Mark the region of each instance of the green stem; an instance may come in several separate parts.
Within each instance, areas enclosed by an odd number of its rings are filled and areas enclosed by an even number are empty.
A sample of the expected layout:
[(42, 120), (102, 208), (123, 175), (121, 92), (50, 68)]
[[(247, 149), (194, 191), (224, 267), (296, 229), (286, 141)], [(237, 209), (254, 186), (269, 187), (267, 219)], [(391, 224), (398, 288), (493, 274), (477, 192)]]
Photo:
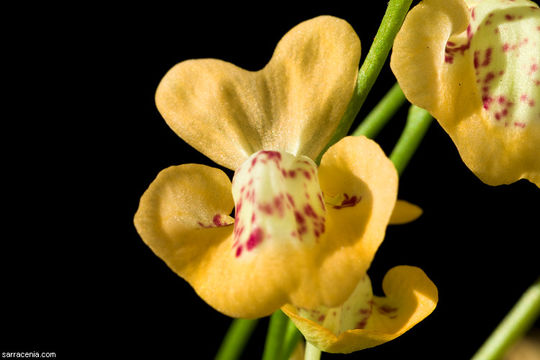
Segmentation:
[(396, 83), (366, 117), (352, 134), (354, 136), (358, 136), (363, 135), (372, 139), (379, 133), (389, 120), (405, 102), (406, 100), (403, 92), (397, 83)]
[(409, 161), (419, 145), (432, 121), (432, 116), (427, 111), (416, 106), (412, 105), (409, 110), (407, 121), (404, 130), (401, 135), (390, 156), (390, 160), (394, 163), (399, 175), (401, 176)]
[(334, 144), (347, 134), (354, 120), (376, 80), (385, 62), (393, 43), (395, 37), (401, 26), (413, 0), (390, 0), (378, 31), (367, 55), (359, 71), (356, 86), (354, 92), (346, 110), (332, 138), (327, 146), (319, 156), (316, 163), (319, 163), (323, 153), (332, 145)]
[(540, 314), (540, 278), (531, 286), (530, 286), (514, 306), (487, 340), (473, 357), (472, 360), (495, 360), (500, 358), (505, 354), (509, 347), (529, 329)]
[(304, 360), (319, 360), (321, 356), (321, 350), (320, 350), (309, 342), (306, 341), (306, 346)]
[(283, 342), (287, 325), (288, 318), (280, 309), (271, 315), (265, 345), (264, 351), (262, 359), (265, 360), (276, 360), (282, 358), (282, 350)]
[(283, 359), (289, 359), (299, 341), (302, 339), (302, 335), (293, 322), (289, 318), (287, 325), (284, 341), (283, 352)]
[(258, 320), (238, 319), (234, 319), (231, 324), (225, 337), (219, 349), (215, 359), (218, 360), (233, 360), (239, 358), (250, 336), (257, 324)]

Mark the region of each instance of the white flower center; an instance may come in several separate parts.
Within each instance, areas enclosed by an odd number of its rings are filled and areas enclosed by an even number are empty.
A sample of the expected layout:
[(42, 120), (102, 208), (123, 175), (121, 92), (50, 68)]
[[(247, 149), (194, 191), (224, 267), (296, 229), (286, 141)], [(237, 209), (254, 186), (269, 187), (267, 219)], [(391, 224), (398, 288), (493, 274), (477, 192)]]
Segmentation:
[(232, 192), (236, 207), (233, 250), (236, 257), (240, 257), (260, 247), (269, 246), (278, 246), (284, 242), (302, 245), (309, 245), (316, 244), (319, 238), (325, 231), (325, 218), (326, 212), (323, 195), (320, 188), (316, 164), (306, 156), (295, 156), (286, 152), (270, 151), (263, 150), (252, 155), (239, 167), (235, 173), (232, 184)]
[(471, 15), (471, 22), (466, 32), (450, 39), (447, 43), (445, 54), (445, 62), (451, 66), (456, 56), (468, 54), (473, 64), (476, 78), (476, 84), (481, 95), (484, 109), (489, 115), (492, 124), (519, 131), (533, 124), (537, 127), (540, 120), (540, 59), (539, 55), (540, 37), (540, 10), (534, 3), (524, 0), (486, 0), (481, 2), (469, 0)]
[(311, 310), (307, 309), (298, 308), (299, 315), (315, 322), (327, 329), (338, 335), (348, 330), (355, 329), (364, 329), (367, 325), (372, 313), (373, 307), (373, 296), (371, 284), (368, 276), (364, 276), (360, 281), (354, 291), (342, 305), (334, 308), (330, 308), (323, 306)]

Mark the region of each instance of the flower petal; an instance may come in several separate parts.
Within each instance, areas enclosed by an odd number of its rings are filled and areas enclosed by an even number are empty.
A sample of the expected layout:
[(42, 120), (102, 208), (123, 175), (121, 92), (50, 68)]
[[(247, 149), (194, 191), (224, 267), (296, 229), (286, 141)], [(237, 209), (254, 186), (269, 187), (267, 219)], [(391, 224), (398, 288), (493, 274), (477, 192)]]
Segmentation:
[(409, 13), (394, 43), (391, 66), (407, 98), (413, 103), (428, 110), (439, 122), (455, 143), (464, 162), (482, 181), (492, 185), (511, 183), (521, 178), (528, 179), (540, 187), (540, 61), (538, 47), (540, 43), (540, 10), (536, 4), (526, 0), (502, 0), (469, 1), (469, 7), (465, 1), (425, 0)]
[(372, 312), (373, 296), (371, 284), (369, 278), (366, 274), (359, 282), (354, 290), (345, 302), (336, 307), (328, 308), (330, 307), (320, 306), (314, 309), (297, 308), (297, 315), (303, 318), (314, 322), (337, 336), (350, 329), (359, 328), (364, 328)]
[(205, 258), (210, 256), (220, 244), (232, 236), (234, 219), (229, 216), (234, 206), (230, 181), (225, 173), (218, 169), (196, 164), (187, 164), (168, 168), (161, 171), (141, 198), (134, 221), (136, 228), (144, 242), (174, 271), (189, 282), (197, 289), (197, 283), (201, 282), (198, 278), (205, 270)]
[(232, 183), (232, 191), (235, 202), (235, 228), (234, 233), (235, 241), (233, 245), (236, 251), (236, 257), (247, 256), (249, 252), (256, 250), (261, 246), (293, 246), (292, 252), (297, 247), (307, 247), (316, 246), (320, 237), (325, 231), (325, 217), (326, 210), (317, 174), (317, 166), (312, 160), (304, 156), (297, 157), (285, 152), (263, 150), (254, 154), (236, 170)]
[(340, 298), (345, 298), (350, 294), (332, 284), (329, 288), (322, 288), (318, 280), (319, 262), (325, 256), (319, 243), (301, 243), (296, 239), (273, 239), (238, 256), (238, 248), (234, 248), (233, 219), (228, 215), (234, 207), (230, 180), (221, 170), (201, 165), (187, 164), (164, 169), (155, 179), (141, 198), (140, 205), (135, 217), (135, 225), (144, 242), (174, 271), (191, 284), (200, 297), (217, 310), (233, 317), (253, 318), (268, 315), (283, 305), (296, 299), (291, 293), (299, 293), (310, 299), (309, 304), (322, 302), (322, 294), (335, 291), (340, 294)]
[(191, 264), (195, 263), (206, 254), (207, 249), (229, 236), (232, 231), (233, 220), (229, 215), (234, 205), (230, 189), (230, 182), (226, 174), (217, 169), (197, 164), (187, 164), (178, 166), (173, 166), (161, 171), (142, 197), (134, 220), (137, 230), (146, 244), (173, 269), (180, 274), (193, 271)]
[(420, 207), (411, 203), (399, 199), (396, 203), (390, 219), (390, 224), (395, 225), (403, 224), (411, 222), (415, 220), (421, 216), (423, 211)]
[[(230, 316), (248, 318), (268, 315), (286, 303), (308, 308), (319, 306), (335, 306), (346, 300), (365, 273), (382, 239), (396, 199), (397, 187), (397, 172), (376, 143), (363, 137), (344, 138), (331, 147), (322, 159), (319, 176), (322, 191), (331, 196), (342, 194), (351, 196), (337, 205), (326, 206), (316, 190), (310, 196), (322, 210), (327, 209), (326, 230), (310, 241), (301, 241), (287, 233), (282, 237), (265, 240), (261, 246), (249, 246), (250, 240), (245, 243), (245, 253), (239, 255), (233, 232), (232, 219), (228, 215), (232, 208), (231, 183), (224, 173), (217, 169), (199, 165), (183, 165), (163, 170), (143, 196), (134, 222), (144, 241), (177, 273), (189, 282), (203, 299), (216, 309)], [(269, 152), (261, 155), (260, 161), (271, 161), (263, 156), (278, 154)], [(314, 216), (313, 210), (306, 207), (306, 216)], [(306, 175), (312, 178), (318, 174), (306, 170)], [(247, 170), (253, 166), (253, 160), (249, 160)], [(273, 231), (273, 235), (278, 236), (280, 231)], [(299, 167), (293, 160), (293, 167)]]
[(191, 284), (200, 297), (217, 310), (230, 316), (249, 318), (265, 316), (276, 310), (287, 301), (287, 289), (292, 287), (290, 278), (286, 272), (291, 270), (276, 271), (283, 257), (278, 254), (274, 257), (267, 257), (262, 262), (260, 257), (243, 257), (241, 262), (235, 256), (233, 244), (233, 219), (227, 215), (231, 212), (233, 205), (230, 180), (221, 170), (197, 164), (187, 164), (167, 168), (160, 173), (141, 198), (140, 205), (135, 217), (135, 225), (144, 242), (174, 271)]
[[(319, 170), (319, 181), (326, 200), (326, 231), (321, 240), (321, 248), (317, 258), (318, 270), (311, 279), (316, 279), (325, 292), (321, 293), (324, 305), (332, 307), (342, 303), (350, 294), (367, 271), (377, 249), (383, 240), (386, 228), (396, 201), (398, 178), (395, 168), (378, 145), (374, 141), (362, 137), (345, 137), (329, 149), (322, 158)], [(314, 308), (322, 303), (314, 303), (312, 292), (300, 292), (293, 295), (293, 304), (307, 308)], [(327, 200), (343, 198), (338, 205)]]
[(408, 266), (397, 266), (390, 270), (386, 275), (383, 281), (383, 287), (386, 297), (374, 297), (371, 314), (364, 329), (355, 329), (347, 330), (340, 334), (336, 335), (316, 322), (299, 315), (297, 309), (289, 304), (281, 308), (292, 320), (310, 343), (324, 351), (334, 353), (348, 353), (379, 345), (400, 336), (425, 318), (435, 309), (438, 299), (438, 293), (436, 287), (420, 268)]
[(286, 34), (277, 46), (272, 58), (265, 68), (257, 72), (246, 71), (226, 62), (212, 59), (190, 60), (177, 64), (163, 78), (156, 92), (156, 104), (161, 114), (172, 129), (187, 142), (219, 164), (234, 170), (251, 154), (260, 150), (274, 150), (285, 151), (295, 155), (305, 155), (314, 159), (328, 142), (346, 109), (354, 88), (360, 55), (360, 42), (352, 27), (343, 20), (328, 16), (322, 16), (301, 23)]
[[(423, 1), (409, 12), (394, 42), (391, 58), (391, 67), (401, 87), (408, 99), (418, 106), (428, 110), (434, 114), (435, 108), (444, 107), (442, 95), (448, 90), (452, 101), (457, 96), (454, 81), (449, 82), (446, 76), (441, 80), (443, 70), (445, 47), (448, 39), (452, 33), (459, 34), (466, 30), (468, 23), (468, 9), (463, 0), (448, 1), (442, 0)], [(465, 112), (464, 105), (451, 110)], [(460, 87), (460, 91), (464, 86), (474, 86), (465, 81)], [(457, 71), (453, 75), (460, 75)], [(472, 89), (465, 89), (470, 93)], [(463, 70), (467, 70), (466, 65)]]
[(300, 24), (290, 31), (279, 43), (271, 60), (263, 72), (269, 90), (274, 96), (272, 127), (273, 131), (264, 135), (263, 145), (267, 148), (283, 149), (295, 155), (303, 155), (315, 159), (328, 143), (347, 107), (355, 86), (361, 49), (359, 39), (354, 30), (346, 21), (328, 16), (321, 16)]

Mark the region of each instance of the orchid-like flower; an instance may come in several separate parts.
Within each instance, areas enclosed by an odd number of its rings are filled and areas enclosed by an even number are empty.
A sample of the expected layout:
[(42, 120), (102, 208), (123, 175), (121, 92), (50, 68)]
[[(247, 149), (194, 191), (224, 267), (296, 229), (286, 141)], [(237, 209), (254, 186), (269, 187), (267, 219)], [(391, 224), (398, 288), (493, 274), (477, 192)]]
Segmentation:
[(394, 43), (391, 66), (407, 98), (413, 103), (429, 111), (449, 134), (456, 145), (465, 164), (485, 183), (495, 185), (511, 183), (524, 177), (540, 187), (540, 10), (534, 2), (523, 0), (424, 0), (409, 13)]
[(302, 23), (291, 30), (279, 43), (270, 61), (262, 70), (255, 72), (245, 71), (229, 63), (214, 59), (190, 60), (178, 64), (165, 75), (157, 90), (156, 101), (159, 110), (171, 128), (188, 143), (219, 164), (236, 171), (232, 181), (219, 169), (196, 164), (173, 166), (162, 171), (143, 195), (135, 219), (135, 225), (144, 242), (179, 275), (191, 284), (200, 297), (217, 310), (233, 317), (253, 318), (268, 315), (288, 302), (300, 307), (337, 306), (346, 300), (366, 273), (375, 252), (383, 239), (386, 227), (392, 217), (397, 222), (407, 221), (419, 215), (419, 209), (411, 204), (396, 201), (398, 177), (395, 168), (376, 143), (363, 137), (345, 138), (327, 150), (318, 168), (314, 161), (330, 139), (345, 111), (354, 89), (360, 55), (360, 41), (349, 23), (333, 17), (323, 16)]
[(340, 306), (332, 308), (322, 306), (315, 309), (303, 309), (286, 304), (282, 309), (293, 321), (309, 342), (318, 348), (326, 352), (339, 353), (348, 353), (379, 345), (398, 337), (424, 319), (434, 310), (438, 300), (438, 290), (421, 269), (409, 266), (397, 266), (390, 270), (386, 275), (383, 281), (383, 287), (386, 297), (378, 297), (373, 295), (370, 281), (367, 275), (362, 278), (349, 298)]

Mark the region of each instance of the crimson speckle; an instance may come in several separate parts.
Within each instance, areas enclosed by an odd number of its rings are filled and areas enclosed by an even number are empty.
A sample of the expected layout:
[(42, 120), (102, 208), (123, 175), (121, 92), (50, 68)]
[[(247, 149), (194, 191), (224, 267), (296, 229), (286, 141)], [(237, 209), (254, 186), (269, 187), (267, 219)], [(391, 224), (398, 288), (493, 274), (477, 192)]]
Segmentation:
[[(238, 225), (237, 227), (235, 223), (235, 225), (234, 234), (236, 239), (241, 236), (244, 230), (244, 226), (243, 226)], [(240, 224), (239, 222), (238, 224)]]
[(304, 211), (306, 215), (313, 218), (317, 218), (318, 217), (314, 210), (313, 209), (310, 204), (306, 204), (304, 208)]
[(259, 228), (255, 228), (250, 235), (247, 242), (246, 243), (247, 250), (250, 251), (260, 244), (263, 240), (263, 233), (261, 229)]
[(318, 198), (320, 202), (322, 209), (325, 210), (325, 205), (322, 194), (320, 193), (318, 193)]
[(486, 75), (486, 77), (484, 81), (486, 83), (488, 83), (495, 78), (495, 76), (493, 72), (488, 72)]
[(274, 206), (277, 210), (280, 217), (283, 217), (284, 213), (283, 199), (282, 195), (280, 196), (276, 196), (274, 199)]
[(226, 226), (231, 225), (224, 221), (223, 216), (220, 214), (215, 214), (212, 220), (212, 224), (209, 224), (207, 225), (199, 221), (197, 224), (201, 227), (204, 228), (208, 228)]
[(358, 329), (364, 329), (367, 324), (367, 319), (362, 319), (361, 321), (356, 324), (355, 328)]
[(341, 209), (345, 207), (352, 207), (354, 206), (361, 201), (361, 196), (357, 197), (358, 196), (354, 195), (351, 197), (350, 198), (348, 194), (344, 194), (345, 199), (344, 199), (340, 205), (334, 205), (333, 208), (336, 209)]
[(492, 48), (488, 48), (485, 52), (485, 56), (484, 60), (482, 64), (482, 66), (488, 66), (490, 63), (491, 62)]
[(295, 205), (294, 199), (291, 194), (287, 193), (286, 195), (288, 200), (290, 204), (294, 207)]
[(267, 156), (267, 159), (272, 159), (281, 160), (282, 158), (282, 156), (280, 152), (274, 151), (268, 151), (264, 150), (259, 153)]
[(386, 304), (385, 304), (378, 307), (379, 312), (383, 314), (391, 314), (397, 312), (398, 309), (390, 306)]
[(235, 256), (237, 257), (241, 256), (243, 248), (242, 246), (239, 246), (236, 250)]
[(259, 210), (260, 210), (265, 213), (269, 215), (271, 215), (273, 213), (273, 209), (271, 204), (259, 204), (258, 206)]
[(214, 225), (218, 227), (228, 225), (223, 221), (222, 220), (222, 216), (220, 214), (216, 214), (213, 218), (213, 221)]
[(301, 224), (305, 223), (305, 219), (301, 213), (297, 211), (294, 212), (294, 213), (297, 223)]
[(242, 201), (241, 198), (238, 202), (238, 204), (236, 206), (236, 214), (238, 215), (240, 213), (242, 206)]
[(492, 98), (486, 95), (485, 94), (482, 98), (483, 104), (484, 109), (488, 110), (490, 104), (493, 100)]

